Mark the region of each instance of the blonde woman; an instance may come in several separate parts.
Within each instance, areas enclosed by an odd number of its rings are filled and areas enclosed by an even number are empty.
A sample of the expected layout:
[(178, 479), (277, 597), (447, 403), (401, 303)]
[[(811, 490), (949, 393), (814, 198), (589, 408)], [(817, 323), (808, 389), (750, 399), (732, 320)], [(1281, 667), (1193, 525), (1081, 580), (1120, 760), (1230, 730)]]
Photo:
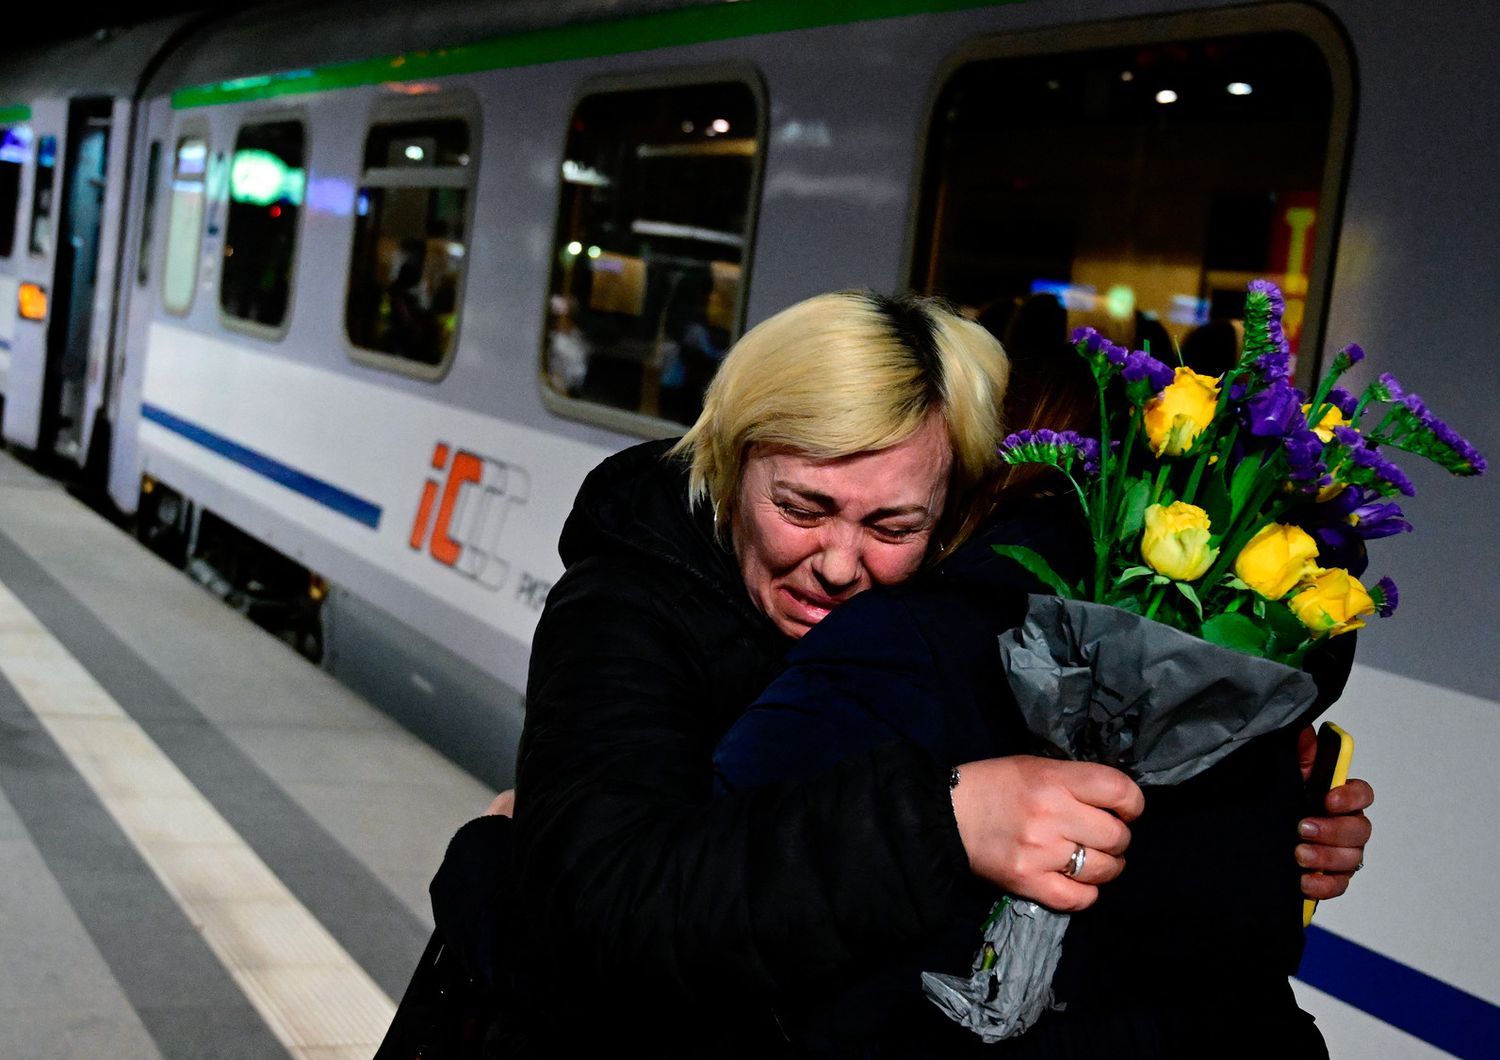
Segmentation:
[[(559, 542), (566, 572), (551, 592), (535, 635), (514, 810), (514, 917), (501, 933), (514, 948), (503, 962), (513, 976), (505, 1049), (563, 1056), (603, 1045), (646, 1047), (652, 1055), (773, 1056), (787, 1041), (771, 1000), (925, 935), (946, 919), (955, 890), (972, 875), (1082, 909), (1117, 871), (1142, 794), (1124, 774), (1101, 766), (1014, 757), (961, 764), (967, 798), (956, 808), (949, 792), (950, 763), (908, 743), (886, 745), (804, 781), (713, 799), (712, 748), (772, 677), (786, 649), (831, 611), (870, 587), (900, 582), (965, 538), (983, 518), (996, 465), (1008, 364), (998, 341), (935, 301), (845, 291), (801, 302), (755, 327), (734, 346), (707, 393), (702, 417), (680, 444), (647, 443), (607, 459), (586, 479)], [(1086, 838), (1097, 855), (1075, 880), (1038, 865), (1018, 873), (1012, 854), (1020, 834)], [(448, 859), (462, 865), (466, 848), (494, 852), (510, 822), (490, 817), (465, 826)]]

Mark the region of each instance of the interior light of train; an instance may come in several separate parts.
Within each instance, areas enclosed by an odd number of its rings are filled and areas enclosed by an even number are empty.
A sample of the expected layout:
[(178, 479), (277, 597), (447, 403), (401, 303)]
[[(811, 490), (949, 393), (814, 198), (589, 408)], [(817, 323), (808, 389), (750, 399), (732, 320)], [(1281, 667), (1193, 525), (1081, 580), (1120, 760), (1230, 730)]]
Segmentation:
[(730, 124), (725, 118), (717, 118), (710, 124), (714, 132), (722, 134), (730, 131)]
[(1251, 94), (1253, 90), (1251, 85), (1246, 82), (1230, 82), (1226, 87), (1226, 90), (1229, 94), (1237, 96), (1246, 96)]
[(200, 140), (191, 140), (183, 143), (177, 153), (177, 171), (179, 175), (186, 175), (202, 174), (205, 168), (207, 156), (207, 148), (206, 143)]
[(562, 166), (562, 175), (565, 182), (586, 186), (601, 187), (606, 187), (610, 185), (610, 180), (600, 172), (588, 166), (571, 159), (564, 159)]
[(1068, 283), (1063, 281), (1044, 280), (1038, 279), (1031, 282), (1030, 289), (1031, 294), (1049, 294), (1054, 296), (1064, 308), (1071, 311), (1090, 312), (1095, 309), (1098, 301), (1096, 289), (1093, 285)]
[(692, 133), (695, 129), (695, 124), (691, 121), (683, 121), (681, 124), (681, 129), (683, 133), (688, 134)]
[(591, 245), (588, 249), (588, 257), (591, 259), (595, 259), (599, 258), (602, 252), (601, 248), (596, 245)]
[(1169, 89), (1162, 89), (1156, 93), (1155, 100), (1160, 104), (1170, 104), (1176, 102), (1179, 98), (1177, 93), (1173, 90)]
[(1207, 324), (1210, 318), (1210, 304), (1209, 300), (1186, 294), (1174, 294), (1171, 298), (1170, 307), (1167, 313), (1167, 318), (1170, 322), (1192, 326)]
[(37, 321), (45, 319), (47, 312), (48, 298), (45, 289), (34, 283), (26, 282), (19, 285), (18, 296), (18, 305), (20, 316), (25, 319)]
[(405, 148), (404, 153), (405, 157), (412, 161), (420, 161), (424, 159), (425, 153), (421, 146), (414, 144), (410, 144)]
[(1134, 80), (1134, 71), (1126, 70), (1121, 72), (1120, 79), (1123, 82), (1130, 82)]
[(1127, 285), (1115, 285), (1108, 290), (1104, 297), (1105, 310), (1111, 318), (1119, 320), (1130, 319), (1134, 314), (1136, 303), (1136, 294), (1133, 288)]
[(9, 127), (4, 130), (3, 139), (0, 139), (0, 161), (20, 165), (26, 162), (30, 152), (32, 134), (29, 127), (23, 125)]
[(289, 167), (277, 156), (271, 152), (259, 149), (248, 149), (235, 152), (230, 169), (230, 194), (233, 201), (258, 205), (269, 205), (283, 198), (294, 205), (300, 205), (305, 187), (305, 172), (300, 168)]
[(569, 256), (575, 257), (582, 253), (583, 249), (583, 245), (578, 241), (573, 241), (568, 243), (565, 249)]

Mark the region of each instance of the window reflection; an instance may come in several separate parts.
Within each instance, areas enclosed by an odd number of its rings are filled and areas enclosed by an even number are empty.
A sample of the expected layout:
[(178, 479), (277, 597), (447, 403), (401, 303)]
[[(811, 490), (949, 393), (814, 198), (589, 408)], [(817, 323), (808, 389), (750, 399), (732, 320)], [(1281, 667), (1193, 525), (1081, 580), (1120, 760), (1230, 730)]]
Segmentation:
[(1245, 283), (1260, 275), (1276, 280), (1287, 294), (1286, 330), (1295, 350), (1301, 337), (1330, 131), (1332, 88), (1327, 62), (1314, 43), (1296, 33), (1262, 33), (1066, 54), (978, 60), (960, 69), (945, 86), (934, 112), (914, 285), (951, 296), (1004, 334), (1026, 303), (1045, 298), (1067, 311), (1063, 329), (1089, 323), (1122, 344), (1179, 347), (1213, 371), (1237, 355)]
[(21, 173), (30, 153), (31, 143), (31, 131), (26, 125), (15, 125), (0, 129), (0, 257), (10, 257), (14, 249), (20, 193)]
[(298, 221), (305, 192), (304, 134), (301, 122), (287, 121), (246, 126), (240, 130), (229, 166), (229, 194), (220, 299), (224, 312), (233, 318), (278, 328), (285, 320), (290, 293)]
[(191, 304), (196, 282), (204, 210), (207, 145), (202, 138), (188, 137), (179, 140), (174, 160), (173, 178), (167, 228), (167, 242), (162, 282), (162, 297), (165, 308), (174, 313), (186, 313)]
[(561, 169), (562, 190), (555, 238), (549, 319), (543, 361), (548, 385), (562, 395), (689, 424), (700, 412), (703, 392), (739, 329), (743, 264), (748, 238), (761, 125), (755, 98), (746, 84), (734, 82), (634, 90), (588, 96), (574, 112)]
[(352, 344), (429, 366), (444, 362), (453, 347), (466, 249), (465, 223), (470, 176), (469, 129), (461, 119), (440, 119), (375, 125), (366, 143), (364, 174), (356, 198), (356, 228), (345, 320)]

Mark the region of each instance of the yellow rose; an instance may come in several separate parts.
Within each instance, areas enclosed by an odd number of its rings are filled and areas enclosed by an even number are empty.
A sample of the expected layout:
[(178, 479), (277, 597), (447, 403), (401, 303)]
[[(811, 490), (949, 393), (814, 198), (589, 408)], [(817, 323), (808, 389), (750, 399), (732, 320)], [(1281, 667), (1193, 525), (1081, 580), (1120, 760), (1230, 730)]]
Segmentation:
[(1261, 596), (1273, 600), (1280, 599), (1299, 582), (1317, 573), (1318, 569), (1314, 561), (1318, 551), (1316, 541), (1299, 527), (1271, 523), (1260, 530), (1243, 548), (1233, 565), (1235, 574)]
[(1218, 549), (1209, 547), (1209, 520), (1205, 511), (1197, 506), (1175, 501), (1168, 508), (1155, 503), (1145, 510), (1145, 526), (1141, 544), (1142, 558), (1150, 567), (1166, 577), (1181, 581), (1189, 581), (1200, 577), (1217, 557)]
[[(1333, 440), (1333, 429), (1340, 427), (1346, 427), (1350, 424), (1339, 408), (1330, 404), (1321, 420), (1316, 424), (1309, 423), (1309, 427), (1326, 445)], [(1310, 417), (1313, 410), (1311, 404), (1303, 404), (1302, 409), (1304, 416)]]
[(1363, 627), (1365, 623), (1360, 616), (1371, 614), (1376, 610), (1374, 602), (1360, 582), (1343, 569), (1334, 568), (1320, 571), (1311, 579), (1303, 583), (1305, 587), (1287, 601), (1296, 616), (1315, 636), (1334, 635)]
[(1200, 374), (1186, 367), (1177, 367), (1173, 382), (1145, 405), (1144, 424), (1152, 450), (1157, 455), (1179, 456), (1190, 448), (1193, 441), (1213, 417), (1219, 394), (1218, 378)]

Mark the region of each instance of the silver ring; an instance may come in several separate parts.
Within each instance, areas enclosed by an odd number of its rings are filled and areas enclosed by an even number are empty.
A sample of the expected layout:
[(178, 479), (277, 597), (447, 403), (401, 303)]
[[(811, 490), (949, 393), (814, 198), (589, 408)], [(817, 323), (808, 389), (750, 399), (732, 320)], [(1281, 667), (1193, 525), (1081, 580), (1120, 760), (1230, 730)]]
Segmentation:
[(1079, 843), (1070, 857), (1068, 865), (1063, 871), (1063, 875), (1069, 878), (1074, 878), (1083, 871), (1086, 861), (1086, 848)]

